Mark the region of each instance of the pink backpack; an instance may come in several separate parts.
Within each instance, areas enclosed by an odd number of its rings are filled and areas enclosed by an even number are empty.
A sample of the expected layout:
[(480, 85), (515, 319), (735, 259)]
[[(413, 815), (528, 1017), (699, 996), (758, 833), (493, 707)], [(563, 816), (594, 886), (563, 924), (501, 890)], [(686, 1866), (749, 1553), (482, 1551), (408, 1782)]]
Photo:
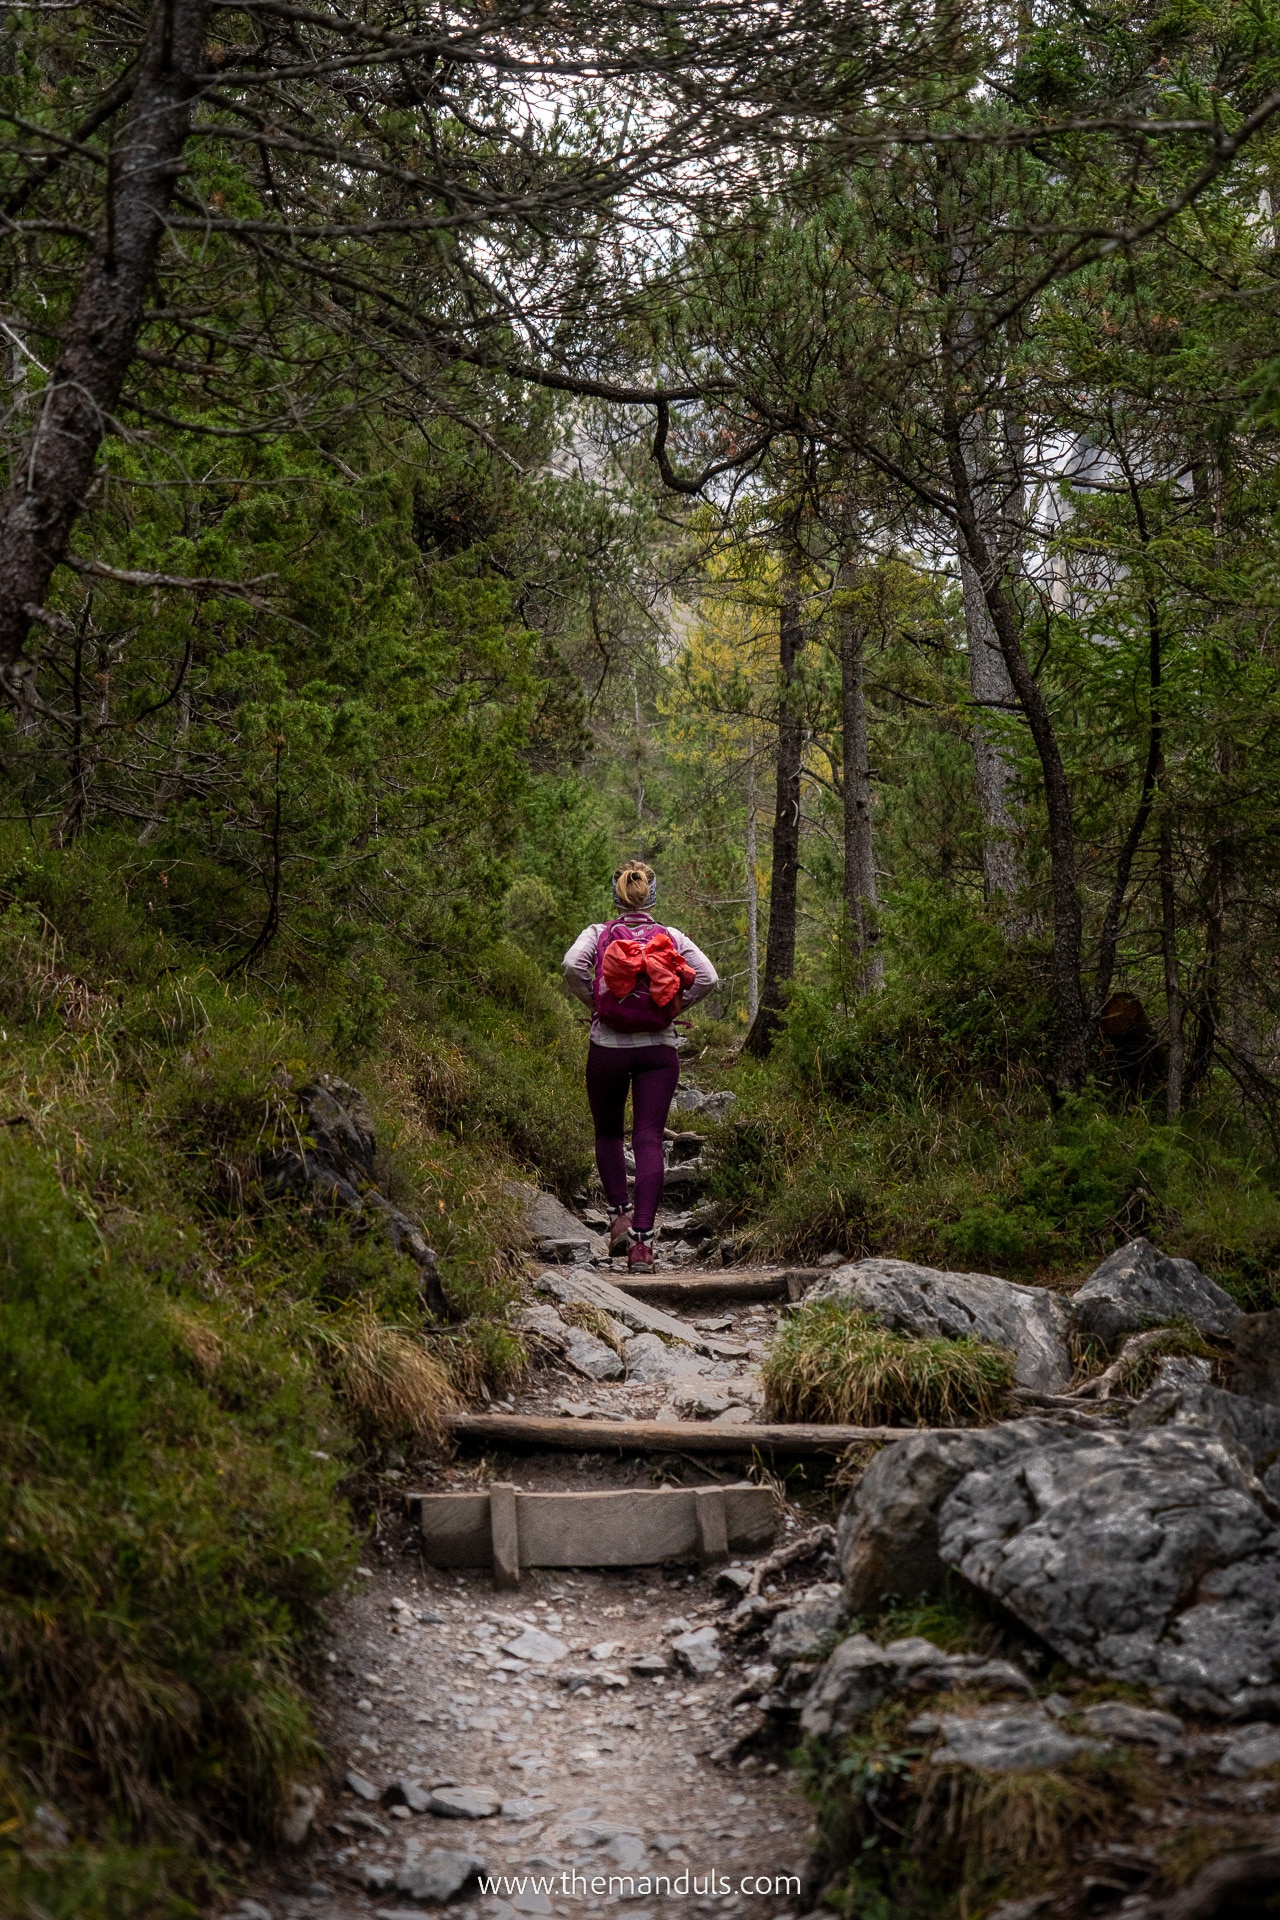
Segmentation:
[(603, 963), (606, 950), (615, 940), (633, 939), (643, 947), (658, 934), (670, 932), (649, 916), (637, 914), (605, 924), (597, 941), (593, 980), (593, 1002), (596, 1015), (604, 1025), (621, 1032), (657, 1032), (667, 1029), (681, 1009), (681, 995), (664, 1007), (653, 1001), (646, 973), (641, 972), (633, 989), (622, 999), (616, 998), (604, 982)]

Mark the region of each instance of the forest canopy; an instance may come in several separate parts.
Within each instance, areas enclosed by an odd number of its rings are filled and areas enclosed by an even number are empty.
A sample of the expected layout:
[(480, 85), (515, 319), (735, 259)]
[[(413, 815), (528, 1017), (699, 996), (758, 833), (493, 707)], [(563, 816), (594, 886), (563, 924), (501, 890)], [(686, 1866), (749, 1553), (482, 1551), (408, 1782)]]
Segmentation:
[(534, 777), (607, 766), (630, 685), (634, 740), (670, 715), (675, 768), (708, 720), (706, 662), (670, 612), (779, 630), (772, 660), (733, 642), (715, 696), (769, 839), (769, 899), (745, 979), (752, 1052), (767, 1052), (800, 961), (837, 939), (843, 995), (877, 982), (888, 802), (877, 759), (906, 747), (914, 781), (956, 780), (942, 860), (1013, 943), (1047, 942), (1056, 1089), (1083, 1086), (1114, 993), (1160, 1003), (1169, 1112), (1220, 1068), (1259, 1114), (1270, 1111), (1269, 620), (1275, 373), (1275, 37), (1264, 11), (1086, 8), (928, 15), (827, 4), (399, 9), (359, 14), (173, 0), (160, 8), (14, 9), (3, 29), (8, 485), (0, 511), (0, 652), (10, 698), (6, 774), (21, 816), (60, 843), (107, 822), (165, 871), (164, 913), (235, 964), (252, 965), (289, 929), (276, 964), (367, 920), (419, 942), (511, 884), (501, 860)]

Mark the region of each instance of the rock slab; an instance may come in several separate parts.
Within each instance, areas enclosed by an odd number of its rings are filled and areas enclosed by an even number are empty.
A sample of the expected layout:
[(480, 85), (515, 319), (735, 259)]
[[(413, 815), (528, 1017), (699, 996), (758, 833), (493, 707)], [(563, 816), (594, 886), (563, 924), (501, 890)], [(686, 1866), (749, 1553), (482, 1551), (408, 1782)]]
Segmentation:
[(1230, 1296), (1189, 1260), (1166, 1256), (1145, 1238), (1138, 1238), (1109, 1255), (1073, 1296), (1072, 1307), (1079, 1329), (1113, 1348), (1127, 1334), (1179, 1320), (1191, 1323), (1203, 1334), (1230, 1339), (1241, 1314)]
[(502, 1805), (500, 1796), (486, 1789), (463, 1786), (437, 1787), (429, 1796), (426, 1810), (436, 1816), (455, 1819), (484, 1819), (499, 1814)]
[(1041, 1392), (1060, 1392), (1073, 1375), (1070, 1354), (1071, 1313), (1063, 1300), (1046, 1289), (1020, 1285), (988, 1275), (937, 1270), (898, 1260), (871, 1257), (836, 1269), (806, 1292), (805, 1304), (834, 1299), (846, 1301), (876, 1315), (890, 1329), (922, 1337), (972, 1338), (1014, 1354), (1014, 1377), (1019, 1386)]
[(944, 1741), (929, 1756), (933, 1765), (957, 1764), (989, 1771), (1060, 1767), (1086, 1754), (1102, 1751), (1100, 1743), (1065, 1732), (1040, 1707), (1026, 1707), (962, 1715), (943, 1715), (938, 1725)]
[(814, 1680), (801, 1713), (801, 1729), (807, 1738), (836, 1741), (851, 1732), (858, 1720), (890, 1696), (974, 1688), (1030, 1694), (1029, 1678), (1010, 1662), (986, 1659), (978, 1655), (948, 1654), (923, 1637), (913, 1636), (880, 1645), (864, 1634), (853, 1634), (837, 1646)]
[(1036, 1632), (1077, 1670), (1152, 1687), (1162, 1704), (1230, 1718), (1280, 1709), (1280, 1545), (1269, 1502), (1239, 1449), (1210, 1434), (1174, 1425), (1139, 1434), (1074, 1430), (1046, 1444), (992, 1455), (961, 1478), (940, 1505), (937, 1536), (940, 1560)]
[(1124, 1701), (1115, 1700), (1099, 1702), (1084, 1709), (1079, 1717), (1089, 1734), (1134, 1744), (1164, 1747), (1181, 1739), (1184, 1732), (1183, 1722), (1174, 1715), (1154, 1709), (1143, 1708)]
[(529, 1628), (512, 1640), (503, 1644), (503, 1651), (513, 1658), (539, 1665), (551, 1665), (566, 1657), (568, 1650), (564, 1644), (539, 1629)]

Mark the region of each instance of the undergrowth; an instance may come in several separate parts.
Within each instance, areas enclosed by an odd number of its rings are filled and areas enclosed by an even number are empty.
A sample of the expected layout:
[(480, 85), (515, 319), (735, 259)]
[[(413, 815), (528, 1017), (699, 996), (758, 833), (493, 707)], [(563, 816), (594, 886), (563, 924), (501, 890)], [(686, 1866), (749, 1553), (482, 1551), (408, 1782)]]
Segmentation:
[[(527, 1356), (504, 1316), (519, 1287), (520, 1180), (572, 1190), (590, 1160), (572, 1017), (531, 961), (498, 948), (461, 983), (357, 960), (308, 982), (231, 980), (160, 935), (101, 846), (0, 861), (0, 1751), (0, 1910), (103, 1920), (187, 1920), (235, 1877), (244, 1845), (271, 1834), (288, 1787), (323, 1763), (305, 1692), (324, 1604), (357, 1560), (366, 1515), (396, 1489), (403, 1467), (441, 1444), (443, 1416), (465, 1395), (518, 1377)], [(450, 1323), (428, 1322), (414, 1264), (359, 1220), (264, 1192), (262, 1156), (297, 1137), (297, 1089), (324, 1071), (353, 1080), (373, 1111), (381, 1189), (420, 1222), (438, 1254)], [(68, 1844), (51, 1844), (43, 1807), (70, 1830)], [(438, 1061), (458, 1064), (453, 1084), (442, 1089)]]
[(896, 1426), (989, 1424), (1003, 1414), (1013, 1382), (1013, 1356), (975, 1340), (914, 1337), (886, 1329), (871, 1315), (837, 1299), (808, 1304), (786, 1320), (762, 1367), (768, 1414), (777, 1420)]
[(1129, 1833), (1135, 1801), (1151, 1793), (1144, 1760), (1130, 1755), (1085, 1755), (1061, 1768), (994, 1772), (933, 1762), (940, 1735), (926, 1730), (932, 1714), (973, 1711), (979, 1696), (947, 1695), (889, 1700), (866, 1715), (853, 1733), (834, 1747), (812, 1742), (801, 1753), (801, 1779), (816, 1810), (819, 1838), (816, 1864), (823, 1881), (821, 1905), (854, 1920), (952, 1920), (1030, 1894), (1049, 1893), (1081, 1845)]
[(763, 1065), (742, 1058), (728, 1076), (738, 1100), (708, 1145), (710, 1203), (744, 1255), (808, 1262), (835, 1251), (851, 1260), (882, 1253), (929, 1265), (1049, 1281), (1082, 1277), (1125, 1240), (1146, 1234), (1167, 1252), (1195, 1260), (1251, 1312), (1280, 1304), (1280, 1210), (1274, 1171), (1231, 1113), (1206, 1108), (1172, 1128), (1142, 1101), (1128, 1104), (1101, 1086), (1055, 1105), (1024, 1067), (998, 1091), (975, 1084), (926, 1082), (903, 1057), (897, 1082), (881, 1076), (874, 1098), (837, 1098), (799, 1051), (813, 1039), (790, 1029), (773, 1060)]

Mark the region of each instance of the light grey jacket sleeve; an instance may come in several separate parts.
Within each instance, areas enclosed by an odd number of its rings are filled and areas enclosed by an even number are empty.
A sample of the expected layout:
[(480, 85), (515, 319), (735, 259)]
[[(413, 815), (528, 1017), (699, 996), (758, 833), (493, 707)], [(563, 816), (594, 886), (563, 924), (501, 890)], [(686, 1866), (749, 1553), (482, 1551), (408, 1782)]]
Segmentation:
[(669, 928), (673, 941), (684, 959), (695, 970), (695, 980), (692, 986), (683, 993), (683, 1005), (686, 1010), (705, 998), (719, 983), (718, 975), (712, 963), (693, 941), (676, 928)]
[(593, 984), (596, 946), (605, 923), (596, 923), (589, 926), (579, 935), (562, 960), (562, 978), (568, 994), (590, 1007), (594, 1006)]

